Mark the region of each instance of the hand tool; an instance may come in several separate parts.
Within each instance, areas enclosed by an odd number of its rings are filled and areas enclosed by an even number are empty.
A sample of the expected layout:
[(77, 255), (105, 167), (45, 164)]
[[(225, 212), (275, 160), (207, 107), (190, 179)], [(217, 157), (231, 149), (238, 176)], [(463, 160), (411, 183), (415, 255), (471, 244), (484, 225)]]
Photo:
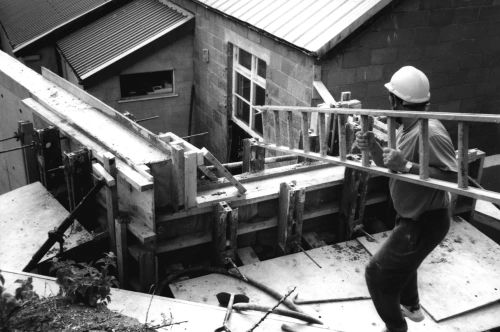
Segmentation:
[(303, 300), (299, 300), (297, 299), (298, 295), (298, 293), (297, 293), (293, 300), (293, 303), (298, 305), (309, 304), (329, 303), (342, 302), (351, 301), (366, 300), (371, 299), (371, 297), (365, 296), (346, 297), (342, 298), (323, 298), (317, 299)]
[(358, 231), (362, 232), (364, 234), (372, 240), (377, 243), (380, 242), (370, 234), (364, 230), (363, 225), (361, 224), (357, 224), (353, 229), (353, 233), (357, 232)]
[[(290, 317), (301, 320), (308, 323), (323, 324), (323, 322), (316, 318), (307, 314), (285, 309), (277, 308), (272, 311), (273, 315), (274, 314)], [(238, 311), (245, 310), (249, 310), (265, 312), (269, 311), (270, 307), (263, 306), (258, 304), (248, 303), (238, 303), (233, 305), (233, 309)]]
[(242, 294), (237, 294), (222, 292), (216, 295), (220, 305), (227, 306), (226, 313), (224, 318), (223, 325), (214, 330), (214, 332), (231, 332), (227, 325), (229, 319), (233, 308), (233, 304), (238, 303), (248, 303), (249, 299), (246, 295)]

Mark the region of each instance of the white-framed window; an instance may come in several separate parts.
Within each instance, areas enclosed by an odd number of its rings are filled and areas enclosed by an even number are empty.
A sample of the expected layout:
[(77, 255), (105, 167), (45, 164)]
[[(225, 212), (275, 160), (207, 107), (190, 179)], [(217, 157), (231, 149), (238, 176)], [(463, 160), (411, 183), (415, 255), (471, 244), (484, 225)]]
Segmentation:
[(169, 95), (175, 93), (174, 80), (174, 70), (165, 70), (163, 71), (159, 71), (142, 73), (126, 74), (120, 75), (120, 83), (121, 99), (148, 97), (160, 95)]
[(262, 114), (257, 111), (254, 106), (265, 105), (266, 87), (266, 71), (267, 65), (265, 61), (239, 47), (234, 46), (233, 51), (232, 113), (232, 120), (244, 130), (254, 137), (259, 138), (263, 138), (263, 119)]

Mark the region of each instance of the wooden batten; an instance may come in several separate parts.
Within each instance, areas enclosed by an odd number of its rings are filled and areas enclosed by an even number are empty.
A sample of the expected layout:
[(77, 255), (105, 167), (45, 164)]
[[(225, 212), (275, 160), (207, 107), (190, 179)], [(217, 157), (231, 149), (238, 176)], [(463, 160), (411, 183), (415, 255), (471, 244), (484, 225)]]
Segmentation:
[(468, 188), (468, 184), (469, 180), (468, 178), (469, 170), (469, 147), (468, 149), (469, 141), (469, 128), (468, 124), (463, 122), (459, 122), (458, 125), (458, 187), (464, 189)]
[(339, 156), (340, 160), (345, 161), (347, 156), (347, 137), (346, 128), (347, 120), (347, 116), (342, 114), (338, 116), (338, 134), (339, 141), (338, 139), (339, 147)]
[(291, 112), (287, 112), (287, 120), (288, 138), (288, 146), (291, 148), (295, 147), (294, 146), (294, 139), (293, 120), (293, 112), (289, 111)]
[(305, 152), (309, 152), (310, 150), (309, 130), (310, 124), (309, 118), (309, 114), (307, 113), (302, 113), (301, 116), (301, 122), (302, 136), (303, 148)]
[(396, 134), (397, 125), (396, 120), (394, 117), (390, 117), (387, 119), (388, 143), (388, 147), (394, 149), (397, 147)]
[(318, 116), (319, 128), (319, 132), (318, 130), (319, 137), (320, 153), (321, 155), (325, 155), (327, 154), (328, 146), (328, 129), (324, 127), (326, 126), (325, 119), (325, 114), (323, 113), (319, 113)]
[(419, 150), (420, 178), (421, 179), (425, 180), (429, 178), (429, 138), (428, 119), (419, 119), (419, 126), (420, 133), (419, 146)]
[(237, 188), (239, 193), (243, 195), (246, 191), (246, 188), (237, 180), (234, 177), (209, 151), (205, 148), (202, 148), (201, 150), (205, 159), (215, 166), (216, 169), (222, 174)]
[(282, 141), (281, 134), (281, 129), (279, 117), (279, 112), (275, 111), (273, 113), (274, 124), (275, 136), (275, 144), (280, 145), (281, 139)]
[[(366, 115), (361, 115), (361, 131), (364, 133), (369, 131), (370, 130), (369, 121), (369, 117)], [(362, 161), (361, 161), (363, 166), (368, 167), (370, 166), (369, 151), (364, 151), (363, 149), (362, 154)]]

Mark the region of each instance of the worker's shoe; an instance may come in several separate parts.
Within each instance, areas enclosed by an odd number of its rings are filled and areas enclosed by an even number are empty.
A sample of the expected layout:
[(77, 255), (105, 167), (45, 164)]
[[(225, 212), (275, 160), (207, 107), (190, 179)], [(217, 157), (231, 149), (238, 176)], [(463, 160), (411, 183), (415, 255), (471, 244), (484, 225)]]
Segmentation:
[(423, 320), (424, 320), (425, 317), (422, 310), (419, 304), (413, 306), (409, 306), (401, 305), (401, 310), (404, 317), (406, 317), (415, 322), (419, 322)]

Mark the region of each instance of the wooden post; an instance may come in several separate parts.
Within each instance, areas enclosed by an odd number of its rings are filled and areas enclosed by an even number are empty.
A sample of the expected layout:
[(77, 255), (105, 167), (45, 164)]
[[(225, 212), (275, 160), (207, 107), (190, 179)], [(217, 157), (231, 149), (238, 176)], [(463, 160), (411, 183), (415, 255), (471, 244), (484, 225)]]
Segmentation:
[(274, 111), (274, 120), (275, 138), (275, 142), (274, 142), (277, 146), (280, 145), (281, 137), (281, 128), (279, 118), (279, 111)]
[(119, 230), (115, 230), (116, 219), (118, 216), (118, 202), (116, 180), (117, 173), (115, 156), (107, 151), (103, 155), (103, 164), (104, 168), (115, 180), (115, 186), (106, 186), (105, 191), (106, 202), (107, 218), (108, 231), (110, 240), (110, 246), (112, 250), (116, 253), (118, 253), (117, 246), (116, 237), (120, 236)]
[(328, 134), (327, 136), (328, 131), (326, 127), (325, 118), (325, 113), (318, 112), (318, 125), (319, 129), (318, 131), (319, 137), (320, 153), (323, 157), (327, 154), (327, 150), (328, 146), (327, 147), (328, 138)]
[(120, 285), (121, 288), (127, 288), (127, 281), (128, 266), (127, 261), (128, 257), (127, 236), (127, 222), (129, 221), (124, 218), (117, 217), (114, 224), (115, 234), (116, 251), (117, 261), (117, 267)]
[[(333, 156), (335, 140), (335, 136), (338, 124), (338, 114), (333, 114), (333, 120), (331, 114), (328, 122), (329, 128), (331, 128), (330, 139), (329, 150), (330, 154), (332, 154)], [(329, 129), (327, 132), (328, 134), (330, 131)]]
[[(28, 184), (35, 182), (40, 180), (40, 175), (38, 169), (36, 160), (35, 149), (33, 148), (23, 149), (23, 156), (25, 168), (26, 179)], [(33, 123), (28, 121), (18, 121), (18, 133), (21, 145), (21, 146), (33, 144), (33, 138), (34, 130)]]
[(255, 141), (254, 139), (243, 139), (243, 153), (242, 168), (242, 172), (258, 172), (264, 170), (265, 166), (265, 148), (258, 146), (254, 145)]
[(428, 119), (419, 119), (420, 130), (419, 149), (419, 153), (420, 175), (420, 179), (429, 179), (429, 138), (428, 123)]
[(468, 188), (468, 173), (469, 164), (468, 155), (469, 151), (468, 149), (469, 131), (469, 127), (467, 123), (463, 122), (459, 122), (458, 125), (458, 187), (464, 189)]
[(341, 161), (345, 161), (346, 160), (347, 152), (347, 145), (346, 130), (347, 116), (343, 114), (339, 114), (338, 122), (339, 138), (339, 156)]
[(294, 141), (293, 122), (293, 114), (290, 110), (288, 113), (287, 111), (287, 119), (288, 137), (288, 142), (289, 148), (293, 149), (294, 147)]
[[(63, 153), (64, 174), (66, 182), (67, 195), (69, 210), (73, 210), (78, 204), (87, 194), (93, 186), (94, 184), (92, 165), (91, 159), (92, 159), (91, 151), (85, 147), (77, 151), (69, 153)], [(82, 225), (87, 229), (93, 229), (98, 225), (96, 215), (96, 204), (95, 199), (87, 203), (87, 207), (78, 214), (77, 218)]]
[(184, 206), (185, 206), (185, 173), (184, 175), (185, 166), (184, 149), (181, 145), (175, 144), (171, 144), (172, 150), (172, 179), (171, 183), (173, 184), (171, 188), (171, 192), (173, 203), (174, 210), (177, 210)]
[(252, 155), (253, 157), (250, 164), (252, 173), (253, 172), (259, 172), (265, 169), (265, 153), (266, 151), (264, 147), (256, 146), (252, 146)]
[[(369, 131), (369, 119), (368, 115), (361, 115), (361, 130), (364, 134), (365, 133)], [(362, 166), (367, 167), (371, 166), (370, 165), (369, 151), (362, 150)]]
[(139, 265), (139, 278), (141, 290), (144, 292), (149, 292), (150, 286), (156, 283), (156, 260), (154, 251), (149, 248), (141, 247), (139, 251), (139, 257), (138, 261)]
[(298, 250), (297, 244), (300, 244), (302, 235), (303, 215), (305, 199), (305, 188), (295, 189), (295, 184), (281, 183), (280, 186), (278, 224), (278, 249), (283, 255)]
[(74, 152), (67, 153), (63, 153), (64, 172), (66, 180), (67, 192), (69, 204), (69, 209), (73, 210), (80, 201), (88, 192), (93, 187), (92, 178), (91, 153), (86, 147), (82, 149)]
[(214, 258), (216, 265), (222, 266), (226, 265), (226, 258), (230, 257), (233, 261), (236, 257), (237, 243), (238, 215), (238, 209), (232, 209), (225, 201), (219, 203), (215, 206), (213, 224), (213, 237)]
[(397, 126), (396, 119), (392, 117), (389, 117), (387, 122), (388, 140), (388, 147), (393, 149), (397, 148), (396, 131)]
[(197, 206), (197, 164), (198, 152), (192, 151), (184, 153), (184, 180), (185, 184), (184, 193), (184, 200), (185, 208), (191, 208)]
[(310, 127), (309, 120), (309, 113), (305, 112), (301, 112), (301, 123), (302, 135), (303, 149), (305, 153), (310, 152), (309, 128)]
[(242, 171), (243, 173), (250, 172), (251, 168), (250, 167), (252, 155), (251, 147), (252, 149), (252, 143), (251, 139), (248, 138), (243, 140), (243, 150), (242, 167)]

